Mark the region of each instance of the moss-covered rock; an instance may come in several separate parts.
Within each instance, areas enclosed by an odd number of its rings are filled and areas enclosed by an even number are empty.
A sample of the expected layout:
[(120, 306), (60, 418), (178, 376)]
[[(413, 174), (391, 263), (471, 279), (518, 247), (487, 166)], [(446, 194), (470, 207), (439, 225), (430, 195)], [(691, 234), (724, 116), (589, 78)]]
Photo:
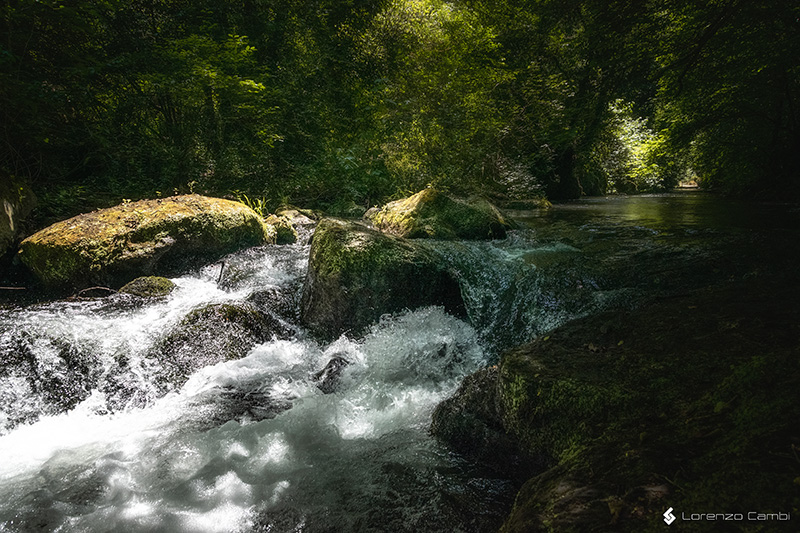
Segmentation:
[(275, 215), (282, 216), (288, 218), (296, 225), (314, 224), (324, 216), (321, 211), (309, 209), (305, 209), (294, 206), (284, 205), (276, 210)]
[(498, 367), (493, 366), (466, 377), (455, 395), (439, 404), (434, 412), (432, 419), (431, 432), (458, 452), (487, 463), (492, 463), (509, 471), (519, 467), (521, 459), (517, 443), (511, 439), (504, 428), (498, 415), (497, 400), (497, 387)]
[(158, 360), (163, 368), (161, 381), (168, 389), (183, 384), (190, 375), (203, 367), (244, 357), (255, 344), (265, 342), (274, 336), (284, 338), (290, 333), (279, 320), (267, 313), (261, 311), (251, 304), (211, 304), (192, 311), (169, 333), (158, 343), (151, 354), (152, 358)]
[(371, 212), (369, 218), (377, 228), (384, 232), (407, 238), (460, 239), (491, 239), (504, 238), (508, 229), (512, 227), (512, 222), (498, 209), (486, 200), (479, 198), (469, 200), (456, 198), (435, 189), (428, 188), (410, 197), (387, 204), (375, 212)]
[(312, 240), (308, 273), (301, 301), (302, 320), (318, 335), (325, 338), (334, 338), (345, 332), (358, 334), (384, 314), (427, 305), (443, 305), (449, 312), (459, 315), (465, 314), (458, 283), (431, 252), (416, 243), (372, 230), (360, 224), (333, 219), (323, 219), (317, 227)]
[(172, 292), (176, 285), (170, 280), (166, 278), (157, 276), (146, 276), (137, 278), (128, 283), (121, 288), (118, 292), (146, 298), (151, 298), (165, 296)]
[(291, 244), (297, 242), (298, 234), (291, 219), (287, 216), (273, 214), (265, 218), (265, 224), (274, 228), (276, 236), (276, 244)]
[(240, 248), (275, 241), (275, 234), (252, 209), (238, 202), (195, 195), (186, 195), (160, 199), (134, 202), (77, 216), (50, 226), (25, 239), (21, 244), (19, 255), (22, 261), (44, 285), (52, 287), (80, 288), (96, 284), (118, 287), (139, 276), (176, 273), (185, 268), (215, 259)]
[(27, 186), (9, 176), (0, 174), (0, 256), (4, 255), (18, 240), (20, 233), (22, 220), (30, 214), (36, 204), (36, 198)]
[[(797, 301), (797, 281), (790, 284), (733, 284), (661, 300), (635, 311), (607, 313), (571, 322), (541, 339), (505, 353), (498, 368), (465, 381), (456, 396), (440, 405), (434, 413), (432, 431), (452, 447), (528, 478), (502, 531), (663, 531), (662, 514), (667, 507), (696, 512), (795, 512), (800, 506), (800, 465), (792, 454), (800, 444), (798, 391), (800, 387), (800, 309), (781, 302)], [(757, 523), (743, 524), (760, 531)]]

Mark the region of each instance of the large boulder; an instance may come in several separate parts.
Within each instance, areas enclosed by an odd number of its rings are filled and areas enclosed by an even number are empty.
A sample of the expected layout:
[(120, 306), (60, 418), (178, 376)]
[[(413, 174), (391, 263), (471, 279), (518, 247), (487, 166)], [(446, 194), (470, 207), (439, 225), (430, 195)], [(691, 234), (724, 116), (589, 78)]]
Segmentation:
[(439, 405), (433, 414), (432, 433), (455, 449), (505, 470), (524, 483), (502, 531), (654, 531), (663, 527), (664, 509), (708, 509), (731, 514), (747, 508), (786, 513), (799, 505), (797, 460), (787, 452), (798, 443), (800, 369), (797, 356), (800, 309), (784, 303), (798, 299), (796, 277), (788, 285), (782, 280), (731, 284), (659, 300), (637, 310), (609, 312), (573, 321), (526, 345), (505, 352), (497, 368), (485, 369), (465, 380), (455, 396)]
[(211, 261), (240, 248), (275, 241), (275, 234), (252, 209), (238, 202), (195, 195), (186, 195), (134, 202), (77, 216), (50, 226), (25, 239), (20, 246), (19, 257), (43, 285), (51, 287), (78, 288), (94, 285), (118, 287), (139, 276), (172, 274), (207, 261)]
[(407, 238), (458, 239), (493, 239), (504, 238), (508, 229), (512, 227), (512, 222), (498, 209), (486, 200), (481, 198), (469, 199), (460, 199), (432, 188), (428, 188), (410, 197), (389, 203), (376, 211), (368, 212), (367, 216), (377, 228), (384, 232)]
[(358, 223), (324, 218), (317, 227), (312, 240), (307, 278), (301, 300), (302, 320), (313, 332), (324, 338), (334, 338), (345, 332), (358, 334), (384, 314), (427, 305), (442, 305), (451, 313), (463, 316), (465, 312), (458, 283), (429, 250), (414, 242), (378, 232)]
[(36, 200), (32, 192), (24, 185), (16, 180), (9, 177), (0, 175), (0, 212), (0, 256), (6, 253), (15, 243), (19, 237), (21, 227), (21, 221), (28, 216), (36, 204)]

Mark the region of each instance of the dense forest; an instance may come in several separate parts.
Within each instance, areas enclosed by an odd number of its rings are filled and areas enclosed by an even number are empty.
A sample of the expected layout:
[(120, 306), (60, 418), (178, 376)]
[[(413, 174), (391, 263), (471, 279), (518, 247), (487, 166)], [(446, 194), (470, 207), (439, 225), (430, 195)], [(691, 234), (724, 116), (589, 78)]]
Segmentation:
[(730, 194), (796, 196), (800, 191), (800, 5), (782, 1), (482, 0), (238, 0), (6, 0), (0, 7), (0, 174), (28, 182), (40, 200), (40, 218), (55, 219), (124, 200), (196, 192), (237, 197), (265, 210), (287, 202), (344, 213), (355, 205), (364, 208), (433, 185), (460, 193), (483, 193), (501, 204), (545, 196), (556, 200), (584, 195), (662, 190), (690, 180)]

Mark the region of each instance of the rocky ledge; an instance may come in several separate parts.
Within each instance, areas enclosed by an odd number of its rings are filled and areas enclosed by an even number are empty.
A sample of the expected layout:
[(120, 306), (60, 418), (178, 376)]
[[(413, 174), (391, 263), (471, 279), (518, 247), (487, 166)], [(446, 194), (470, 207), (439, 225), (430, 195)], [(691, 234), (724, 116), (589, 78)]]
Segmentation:
[[(438, 406), (433, 416), (432, 433), (456, 450), (502, 469), (518, 479), (522, 487), (501, 531), (664, 531), (663, 513), (672, 506), (682, 523), (679, 513), (797, 513), (800, 508), (800, 401), (800, 307), (786, 303), (797, 301), (800, 284), (796, 279), (731, 283), (659, 300), (634, 311), (607, 313), (574, 321), (531, 343), (506, 352), (497, 367), (486, 369), (465, 380), (456, 395)], [(781, 523), (742, 522), (736, 525), (752, 531), (780, 530)], [(711, 530), (715, 524), (707, 523), (695, 530)]]

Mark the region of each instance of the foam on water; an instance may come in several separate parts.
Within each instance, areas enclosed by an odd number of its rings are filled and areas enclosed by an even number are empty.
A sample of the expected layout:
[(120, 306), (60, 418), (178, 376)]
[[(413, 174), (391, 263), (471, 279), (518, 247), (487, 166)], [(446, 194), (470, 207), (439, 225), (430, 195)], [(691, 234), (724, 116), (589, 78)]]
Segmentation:
[[(509, 339), (532, 334), (543, 320), (538, 257), (580, 253), (568, 245), (534, 242), (513, 236), (505, 243), (431, 243), (460, 278), (470, 317), (481, 331), (433, 306), (383, 318), (362, 338), (343, 337), (322, 346), (296, 327), (294, 337), (255, 345), (244, 358), (201, 368), (178, 389), (165, 395), (152, 385), (157, 364), (149, 355), (158, 342), (193, 310), (208, 304), (242, 302), (271, 287), (296, 302), (306, 269), (308, 245), (252, 248), (174, 280), (178, 288), (165, 299), (127, 304), (125, 300), (66, 301), (15, 309), (0, 318), (0, 352), (19, 358), (18, 365), (0, 374), (6, 432), (0, 439), (0, 530), (16, 531), (36, 527), (57, 531), (316, 531), (373, 529), (399, 531), (470, 531), (496, 527), (511, 494), (509, 483), (462, 461), (439, 446), (427, 433), (433, 408), (453, 392), (463, 377), (485, 365)], [(116, 379), (132, 380), (145, 399), (110, 408), (104, 384)], [(74, 405), (59, 403), (60, 391), (91, 383)], [(46, 376), (56, 389), (36, 391), (36, 375)], [(321, 383), (320, 373), (336, 361), (329, 383)], [(557, 304), (546, 312), (559, 317)], [(127, 372), (120, 378), (121, 359)]]
[[(269, 342), (254, 348), (246, 358), (205, 368), (191, 377), (180, 391), (167, 395), (143, 409), (133, 409), (109, 415), (98, 415), (92, 406), (99, 400), (95, 394), (71, 411), (20, 427), (0, 439), (0, 503), (0, 522), (13, 531), (14, 525), (42, 521), (57, 530), (234, 531), (251, 527), (290, 500), (298, 508), (311, 509), (331, 496), (326, 493), (338, 484), (353, 482), (351, 469), (380, 470), (389, 461), (380, 450), (387, 435), (400, 431), (406, 446), (427, 449), (425, 430), (433, 407), (456, 388), (458, 378), (478, 368), (484, 359), (471, 327), (436, 308), (428, 308), (383, 320), (362, 340), (342, 338), (328, 346), (300, 340)], [(260, 395), (261, 403), (293, 404), (292, 408), (265, 419), (219, 413), (221, 398), (232, 390)], [(337, 392), (324, 395), (310, 377), (334, 355), (342, 355), (352, 362), (343, 372)], [(355, 461), (349, 442), (358, 442), (356, 449), (371, 449), (372, 455)], [(345, 489), (356, 493), (362, 480), (356, 475), (356, 484)], [(215, 420), (229, 420), (218, 426)]]

